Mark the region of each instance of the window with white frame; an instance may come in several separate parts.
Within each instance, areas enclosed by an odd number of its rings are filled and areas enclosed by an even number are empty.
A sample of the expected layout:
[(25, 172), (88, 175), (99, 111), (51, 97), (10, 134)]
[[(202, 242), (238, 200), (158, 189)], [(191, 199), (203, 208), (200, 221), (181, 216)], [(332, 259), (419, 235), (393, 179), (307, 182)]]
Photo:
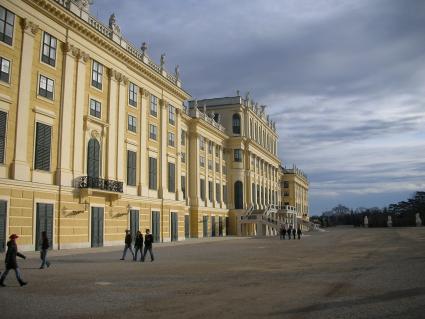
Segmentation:
[(54, 94), (54, 82), (53, 80), (42, 75), (40, 75), (39, 84), (39, 95), (48, 99), (53, 100)]
[(0, 57), (0, 81), (8, 83), (10, 82), (10, 61), (2, 57)]
[(90, 99), (90, 115), (99, 118), (101, 118), (101, 103), (99, 101), (92, 99)]
[(92, 68), (92, 86), (97, 88), (101, 90), (102, 88), (103, 69), (103, 65), (98, 62), (94, 60), (93, 59)]
[(176, 108), (171, 105), (168, 106), (169, 123), (169, 124), (174, 125), (175, 125), (176, 113)]
[(182, 129), (181, 132), (181, 144), (183, 147), (186, 143), (186, 131)]
[(0, 6), (0, 41), (5, 43), (9, 45), (12, 45), (13, 40), (14, 22), (15, 18), (15, 14), (8, 10), (2, 6)]
[(149, 124), (149, 135), (150, 139), (155, 140), (157, 140), (157, 126), (152, 124)]
[(158, 108), (158, 98), (156, 97), (157, 96), (151, 95), (150, 112), (151, 115), (155, 117), (157, 116)]
[(42, 55), (42, 59), (41, 57), (42, 62), (43, 62), (54, 67), (56, 63), (56, 55), (57, 39), (48, 33), (44, 32), (43, 36)]
[(137, 94), (138, 88), (134, 83), (130, 82), (129, 83), (129, 105), (136, 107), (137, 107)]
[(201, 167), (205, 167), (205, 157), (201, 156), (199, 157), (200, 161), (200, 165)]
[(175, 145), (175, 134), (171, 132), (168, 132), (168, 146), (174, 147)]
[(132, 132), (136, 133), (137, 129), (137, 121), (136, 117), (132, 116), (133, 115), (128, 115), (128, 130)]

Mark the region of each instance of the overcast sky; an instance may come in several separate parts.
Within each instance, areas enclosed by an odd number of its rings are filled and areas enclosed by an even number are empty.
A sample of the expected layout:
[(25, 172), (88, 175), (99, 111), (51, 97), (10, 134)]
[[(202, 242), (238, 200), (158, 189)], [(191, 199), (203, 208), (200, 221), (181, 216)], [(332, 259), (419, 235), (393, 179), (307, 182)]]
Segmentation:
[(294, 163), (306, 172), (310, 180), (310, 210), (313, 215), (341, 203), (353, 208), (361, 206), (382, 206), (405, 199), (415, 191), (425, 189), (425, 1), (419, 0), (180, 0), (93, 0), (92, 13), (106, 23), (113, 11), (125, 36), (139, 47), (144, 40), (149, 46), (149, 55), (158, 62), (161, 53), (166, 52), (166, 68), (171, 71), (178, 63), (184, 88), (197, 99), (233, 95), (238, 88), (243, 93), (249, 90), (254, 100), (267, 105), (268, 112), (277, 123), (280, 137), (279, 154), (285, 166), (290, 166)]

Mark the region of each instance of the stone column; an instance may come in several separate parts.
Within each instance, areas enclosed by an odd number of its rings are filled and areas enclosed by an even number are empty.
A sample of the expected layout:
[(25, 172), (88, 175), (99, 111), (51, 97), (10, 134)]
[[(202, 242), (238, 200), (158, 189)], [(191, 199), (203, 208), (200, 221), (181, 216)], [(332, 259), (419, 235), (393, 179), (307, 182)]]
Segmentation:
[(76, 48), (72, 48), (72, 52), (77, 58), (77, 72), (76, 76), (78, 80), (76, 83), (74, 116), (74, 123), (73, 168), (74, 179), (83, 175), (84, 169), (83, 165), (84, 161), (84, 157), (87, 153), (84, 143), (84, 105), (88, 103), (85, 97), (86, 83), (85, 84), (86, 74), (86, 64), (89, 60), (89, 55), (81, 51)]
[(140, 111), (140, 169), (139, 175), (140, 183), (140, 196), (148, 196), (148, 157), (149, 157), (147, 149), (148, 133), (148, 118), (149, 110), (150, 106), (149, 93), (146, 89), (140, 89), (141, 100)]
[(106, 172), (106, 178), (110, 180), (116, 180), (117, 178), (116, 164), (117, 158), (117, 142), (118, 112), (118, 87), (120, 78), (120, 74), (116, 70), (108, 69), (109, 84), (108, 109), (108, 124), (107, 151), (108, 157), (107, 155)]
[(72, 146), (72, 123), (70, 120), (72, 117), (72, 113), (74, 109), (73, 98), (75, 90), (74, 86), (75, 66), (75, 58), (72, 52), (72, 46), (68, 43), (63, 43), (62, 47), (64, 55), (64, 59), (63, 68), (64, 66), (63, 87), (61, 101), (61, 114), (60, 137), (59, 150), (60, 158), (57, 173), (57, 184), (67, 186), (72, 186), (72, 170), (71, 166)]
[(30, 174), (30, 164), (27, 157), (29, 125), (28, 120), (30, 109), (30, 104), (31, 86), (34, 44), (34, 38), (39, 29), (38, 25), (32, 22), (27, 19), (23, 19), (21, 25), (23, 32), (20, 72), (19, 75), (20, 82), (18, 92), (16, 127), (16, 132), (15, 151), (12, 169), (13, 173), (13, 178), (17, 180), (29, 181), (31, 177)]
[(116, 155), (117, 153), (116, 162), (117, 180), (122, 182), (125, 180), (124, 173), (124, 167), (126, 167), (126, 163), (124, 159), (124, 154), (126, 151), (124, 147), (125, 143), (125, 135), (127, 120), (126, 112), (127, 96), (127, 89), (128, 79), (120, 73), (118, 80), (120, 85), (119, 86), (118, 114), (117, 121), (117, 146)]

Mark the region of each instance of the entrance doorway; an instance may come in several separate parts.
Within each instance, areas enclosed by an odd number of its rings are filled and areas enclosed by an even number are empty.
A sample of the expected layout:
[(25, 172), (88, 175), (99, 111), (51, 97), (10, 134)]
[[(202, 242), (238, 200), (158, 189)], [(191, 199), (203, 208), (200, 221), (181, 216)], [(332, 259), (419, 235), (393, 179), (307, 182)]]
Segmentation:
[(5, 251), (6, 243), (6, 231), (7, 205), (7, 201), (1, 200), (0, 201), (0, 252), (4, 252)]
[(136, 236), (138, 230), (139, 232), (139, 210), (130, 210), (130, 233), (134, 243)]
[(151, 232), (155, 243), (160, 241), (160, 212), (156, 211), (152, 211), (152, 228)]
[(91, 247), (102, 247), (103, 245), (104, 222), (104, 208), (100, 207), (92, 207), (91, 210)]
[(171, 212), (171, 241), (178, 241), (178, 213), (174, 212)]
[(53, 204), (37, 203), (36, 208), (36, 222), (35, 245), (35, 250), (38, 251), (40, 250), (41, 242), (41, 232), (46, 231), (48, 239), (50, 244), (51, 249), (53, 245), (52, 238), (53, 240)]
[(185, 239), (190, 238), (190, 217), (189, 215), (185, 215), (184, 221), (185, 223)]
[(203, 237), (208, 237), (208, 216), (203, 216)]

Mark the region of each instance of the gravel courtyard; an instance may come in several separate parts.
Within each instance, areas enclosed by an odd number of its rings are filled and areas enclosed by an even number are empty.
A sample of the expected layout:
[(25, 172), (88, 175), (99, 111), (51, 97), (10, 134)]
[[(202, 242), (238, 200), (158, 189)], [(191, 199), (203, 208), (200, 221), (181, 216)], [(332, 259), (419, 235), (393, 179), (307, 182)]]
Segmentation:
[(237, 238), (202, 240), (194, 240), (184, 243), (154, 245), (155, 262), (132, 262), (127, 254), (127, 261), (120, 261), (121, 248), (51, 252), (52, 267), (39, 271), (39, 260), (36, 253), (29, 253), (27, 260), (18, 260), (24, 277), (29, 283), (27, 287), (19, 287), (13, 273), (8, 274), (5, 288), (0, 288), (0, 315), (2, 319), (13, 318), (236, 318), (425, 318), (425, 228), (373, 229), (334, 228), (324, 232), (310, 233), (301, 240), (292, 240)]

